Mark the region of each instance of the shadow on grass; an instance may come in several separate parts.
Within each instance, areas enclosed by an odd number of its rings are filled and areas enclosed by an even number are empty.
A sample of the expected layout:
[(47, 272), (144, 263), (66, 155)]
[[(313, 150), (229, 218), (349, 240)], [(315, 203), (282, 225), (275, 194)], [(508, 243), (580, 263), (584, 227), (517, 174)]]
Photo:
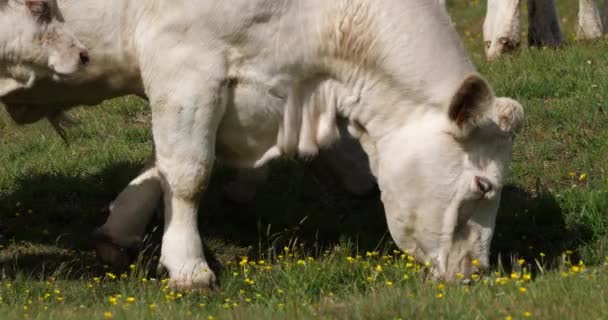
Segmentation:
[[(392, 248), (381, 203), (377, 194), (366, 198), (355, 198), (342, 190), (335, 181), (319, 181), (308, 163), (285, 161), (275, 164), (267, 183), (259, 188), (257, 199), (246, 205), (235, 205), (222, 197), (221, 186), (235, 173), (223, 167), (216, 168), (208, 191), (202, 199), (199, 221), (201, 233), (208, 248), (205, 253), (216, 268), (220, 268), (218, 261), (235, 260), (244, 255), (267, 258), (281, 252), (284, 246), (296, 248), (304, 254), (319, 256), (323, 250), (346, 240), (360, 253), (380, 249)], [(13, 193), (0, 198), (1, 230), (5, 238), (18, 247), (23, 243), (26, 248), (0, 261), (0, 269), (27, 274), (41, 274), (43, 267), (50, 270), (73, 258), (73, 266), (80, 265), (82, 271), (70, 273), (75, 277), (94, 271), (103, 271), (95, 261), (90, 243), (90, 233), (104, 221), (103, 210), (142, 167), (137, 163), (120, 163), (108, 167), (98, 174), (84, 177), (70, 177), (43, 175), (22, 179)], [(509, 186), (504, 189), (492, 250), (492, 261), (496, 262), (500, 258), (504, 266), (510, 266), (512, 256), (529, 260), (540, 259), (539, 253), (544, 253), (544, 261), (550, 264), (566, 249), (573, 249), (592, 235), (584, 226), (567, 226), (557, 201), (549, 194), (534, 196), (521, 189)], [(161, 236), (158, 215), (150, 225), (150, 244), (159, 245)], [(67, 254), (54, 255), (36, 250), (37, 246), (70, 249)]]

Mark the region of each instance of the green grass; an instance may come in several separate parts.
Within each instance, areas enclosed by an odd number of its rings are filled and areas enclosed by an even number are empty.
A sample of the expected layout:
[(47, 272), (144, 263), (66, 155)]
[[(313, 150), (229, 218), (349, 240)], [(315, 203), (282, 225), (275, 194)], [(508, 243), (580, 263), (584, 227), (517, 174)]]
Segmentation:
[[(509, 183), (504, 191), (492, 251), (493, 271), (470, 285), (442, 285), (425, 279), (425, 266), (412, 266), (407, 258), (396, 252), (388, 234), (379, 198), (353, 198), (339, 189), (334, 181), (317, 178), (308, 163), (287, 161), (276, 163), (269, 180), (253, 203), (241, 207), (223, 200), (220, 187), (234, 172), (217, 165), (210, 189), (202, 201), (200, 227), (208, 247), (206, 252), (220, 279), (221, 291), (214, 293), (171, 293), (160, 280), (153, 280), (159, 236), (159, 218), (150, 223), (146, 249), (133, 269), (112, 270), (97, 263), (88, 241), (90, 232), (105, 220), (102, 210), (138, 172), (151, 149), (149, 111), (145, 103), (135, 98), (123, 98), (73, 112), (82, 124), (69, 130), (69, 147), (44, 123), (21, 128), (13, 125), (2, 111), (0, 117), (0, 319), (102, 319), (107, 311), (115, 318), (153, 318), (166, 319), (198, 318), (279, 319), (304, 318), (387, 319), (408, 318), (441, 319), (522, 319), (526, 311), (535, 319), (598, 319), (608, 312), (608, 265), (608, 121), (608, 41), (573, 42), (576, 2), (558, 0), (562, 29), (568, 41), (561, 50), (542, 50), (525, 48), (492, 63), (484, 62), (480, 34), (485, 7), (477, 1), (453, 1), (450, 8), (454, 22), (479, 70), (491, 81), (497, 94), (518, 99), (526, 109), (526, 126), (516, 142)], [(254, 263), (240, 266), (245, 255)], [(520, 279), (529, 273), (531, 280)]]

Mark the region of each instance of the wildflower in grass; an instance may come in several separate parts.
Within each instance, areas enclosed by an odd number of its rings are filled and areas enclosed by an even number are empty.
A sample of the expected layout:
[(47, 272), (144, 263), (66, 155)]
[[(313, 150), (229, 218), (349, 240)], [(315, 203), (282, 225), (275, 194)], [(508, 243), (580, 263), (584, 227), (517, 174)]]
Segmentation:
[(512, 316), (509, 315), (505, 317), (505, 320), (512, 320), (513, 319)]
[(464, 274), (460, 273), (457, 273), (456, 276), (457, 279), (463, 279), (464, 278)]
[(377, 272), (382, 272), (383, 270), (382, 266), (380, 265), (375, 265), (377, 266), (373, 269)]
[(297, 261), (297, 265), (303, 265), (301, 266), (306, 265), (306, 262), (303, 260), (301, 259)]
[(409, 275), (405, 274), (403, 277), (403, 280), (409, 280), (410, 276), (409, 278)]
[(100, 283), (101, 279), (100, 277), (93, 277), (93, 281), (97, 283)]
[(107, 275), (105, 276), (111, 280), (115, 280), (117, 278), (116, 275), (115, 275), (112, 273), (111, 272), (107, 272), (106, 274)]
[(524, 274), (522, 278), (527, 281), (531, 280), (531, 274), (527, 273), (525, 274)]
[(531, 317), (532, 315), (532, 313), (528, 311), (524, 311), (526, 312), (523, 312), (523, 316), (527, 318)]
[(282, 294), (285, 292), (281, 289), (279, 288), (276, 290), (278, 294)]
[(242, 267), (246, 267), (248, 265), (248, 261), (249, 262), (247, 257), (242, 257), (242, 259), (239, 263), (240, 266)]
[(148, 304), (150, 305), (148, 306), (150, 310), (156, 310), (158, 306), (156, 305), (158, 304), (153, 303), (152, 304)]
[(511, 273), (510, 277), (512, 280), (516, 280), (519, 279), (519, 273), (514, 272), (512, 273)]
[(282, 309), (286, 306), (282, 303), (279, 303), (278, 305), (279, 309)]
[(472, 274), (471, 277), (471, 279), (475, 281), (479, 279), (479, 275), (477, 274)]
[(130, 270), (135, 270), (136, 267), (135, 264), (130, 264), (129, 267)]
[(579, 177), (579, 181), (582, 182), (583, 182), (587, 179), (587, 175), (586, 173), (582, 173)]
[(527, 292), (527, 288), (523, 287), (520, 287), (519, 290), (519, 292), (524, 293), (526, 293)]
[(235, 277), (239, 276), (239, 273), (237, 272), (233, 272), (233, 276)]
[(543, 252), (540, 252), (539, 256), (541, 257), (545, 257), (547, 255)]
[(258, 263), (260, 265), (265, 265), (266, 261), (265, 263), (265, 260), (259, 260)]
[(393, 286), (393, 282), (391, 281), (386, 281), (386, 285), (389, 286)]
[(439, 290), (443, 290), (445, 287), (446, 286), (442, 283), (440, 283), (437, 285), (437, 289)]
[(248, 304), (249, 303), (252, 301), (251, 298), (245, 298), (245, 300)]
[(116, 305), (118, 302), (117, 298), (113, 296), (111, 296), (108, 298), (108, 302), (111, 304), (109, 305)]
[(57, 296), (59, 297), (56, 297), (57, 302), (61, 302), (60, 303), (64, 301), (64, 298), (61, 296)]
[(58, 289), (55, 289), (53, 290), (54, 294), (58, 295), (62, 292)]
[(518, 265), (521, 266), (525, 264), (526, 260), (524, 259), (519, 259), (518, 261)]
[(106, 319), (110, 319), (113, 318), (113, 314), (111, 312), (107, 311), (103, 313), (103, 317)]
[(243, 281), (247, 284), (253, 286), (255, 283), (255, 281), (249, 278), (247, 278)]
[(207, 320), (215, 320), (215, 317), (210, 315), (207, 317)]
[(351, 264), (355, 262), (355, 259), (353, 257), (349, 256), (346, 258), (347, 262), (351, 263)]
[(436, 296), (437, 299), (441, 299), (445, 296), (444, 295), (443, 293), (440, 293), (436, 294)]
[(474, 259), (473, 261), (472, 259), (472, 265), (476, 267), (478, 267), (480, 263), (478, 259)]
[(568, 277), (568, 273), (566, 272), (561, 272), (561, 276), (565, 278), (566, 277)]
[(374, 278), (370, 276), (369, 276), (365, 279), (369, 282), (373, 282), (374, 280)]
[(290, 250), (286, 245), (283, 249), (286, 254), (287, 254)]
[(128, 297), (126, 300), (127, 303), (133, 303), (137, 300), (133, 297)]
[(121, 279), (127, 279), (128, 277), (129, 276), (125, 273), (122, 273), (120, 276)]

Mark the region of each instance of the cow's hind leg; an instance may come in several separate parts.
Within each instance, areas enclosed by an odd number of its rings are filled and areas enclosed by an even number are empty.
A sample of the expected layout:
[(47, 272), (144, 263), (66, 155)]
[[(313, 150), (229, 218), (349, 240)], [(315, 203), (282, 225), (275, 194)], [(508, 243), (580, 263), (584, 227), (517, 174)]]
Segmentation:
[(161, 190), (160, 179), (153, 155), (148, 161), (139, 176), (132, 180), (129, 184), (109, 206), (109, 216), (104, 224), (95, 231), (94, 236), (96, 253), (102, 262), (117, 266), (123, 266), (131, 260), (128, 253), (133, 251), (141, 242), (146, 227), (159, 203), (162, 191)]
[[(216, 285), (216, 278), (205, 259), (201, 237), (198, 228), (198, 213), (200, 197), (208, 182), (215, 159), (216, 133), (224, 113), (227, 96), (227, 84), (224, 60), (220, 54), (212, 54), (212, 50), (200, 48), (191, 53), (179, 46), (177, 50), (173, 50), (170, 44), (162, 55), (157, 52), (151, 57), (154, 74), (149, 74), (145, 81), (152, 108), (152, 125), (156, 154), (156, 162), (162, 186), (164, 206), (164, 229), (162, 241), (160, 264), (169, 274), (171, 287), (178, 289), (211, 288)], [(168, 66), (165, 61), (176, 61)], [(156, 57), (162, 57), (162, 61), (155, 61)], [(182, 61), (189, 62), (181, 65)]]

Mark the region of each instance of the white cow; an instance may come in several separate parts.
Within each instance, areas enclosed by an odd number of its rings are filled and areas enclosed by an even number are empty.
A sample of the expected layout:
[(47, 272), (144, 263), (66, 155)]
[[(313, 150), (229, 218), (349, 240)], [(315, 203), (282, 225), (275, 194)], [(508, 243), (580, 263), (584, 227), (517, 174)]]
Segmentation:
[[(198, 205), (215, 159), (236, 167), (259, 167), (280, 156), (310, 156), (339, 138), (338, 117), (346, 120), (349, 132), (361, 142), (380, 187), (390, 234), (401, 249), (410, 251), (419, 261), (432, 263), (436, 278), (455, 279), (458, 272), (467, 276), (476, 270), (471, 261), (478, 259), (480, 268), (488, 267), (490, 246), (500, 195), (511, 155), (514, 136), (523, 121), (523, 108), (515, 100), (495, 97), (489, 84), (480, 76), (468, 58), (444, 8), (432, 0), (387, 0), (380, 2), (357, 0), (236, 0), (229, 3), (215, 0), (182, 0), (178, 1), (142, 0), (122, 1), (64, 0), (65, 11), (92, 13), (87, 18), (72, 22), (82, 31), (88, 23), (106, 36), (95, 42), (104, 56), (93, 57), (92, 71), (105, 72), (110, 65), (118, 82), (130, 78), (143, 80), (130, 85), (143, 87), (151, 105), (156, 159), (130, 185), (143, 187), (160, 182), (164, 201), (165, 221), (160, 263), (168, 270), (174, 288), (212, 287), (216, 278), (205, 260), (197, 223)], [(147, 221), (147, 212), (158, 194), (134, 192), (135, 197), (123, 193), (114, 203), (114, 209), (101, 231), (112, 242), (121, 245), (136, 241)], [(104, 90), (114, 90), (116, 83), (106, 78), (99, 86)]]
[[(521, 0), (488, 0), (486, 16), (483, 27), (483, 36), (486, 48), (486, 57), (491, 60), (519, 46), (521, 40), (520, 13)], [(560, 27), (554, 0), (528, 0), (528, 14), (529, 18), (528, 41), (529, 46), (543, 47), (541, 46), (560, 47), (563, 41), (563, 37)], [(604, 1), (604, 15), (602, 19), (596, 0), (579, 0), (579, 7), (577, 29), (577, 39), (594, 39), (602, 36), (605, 31), (605, 22), (608, 18), (608, 1)]]
[(0, 73), (0, 96), (21, 89), (30, 87), (38, 78), (51, 78), (56, 81), (64, 78), (78, 71), (80, 67), (88, 63), (88, 54), (85, 48), (64, 25), (61, 15), (54, 1), (46, 0), (0, 0)]

